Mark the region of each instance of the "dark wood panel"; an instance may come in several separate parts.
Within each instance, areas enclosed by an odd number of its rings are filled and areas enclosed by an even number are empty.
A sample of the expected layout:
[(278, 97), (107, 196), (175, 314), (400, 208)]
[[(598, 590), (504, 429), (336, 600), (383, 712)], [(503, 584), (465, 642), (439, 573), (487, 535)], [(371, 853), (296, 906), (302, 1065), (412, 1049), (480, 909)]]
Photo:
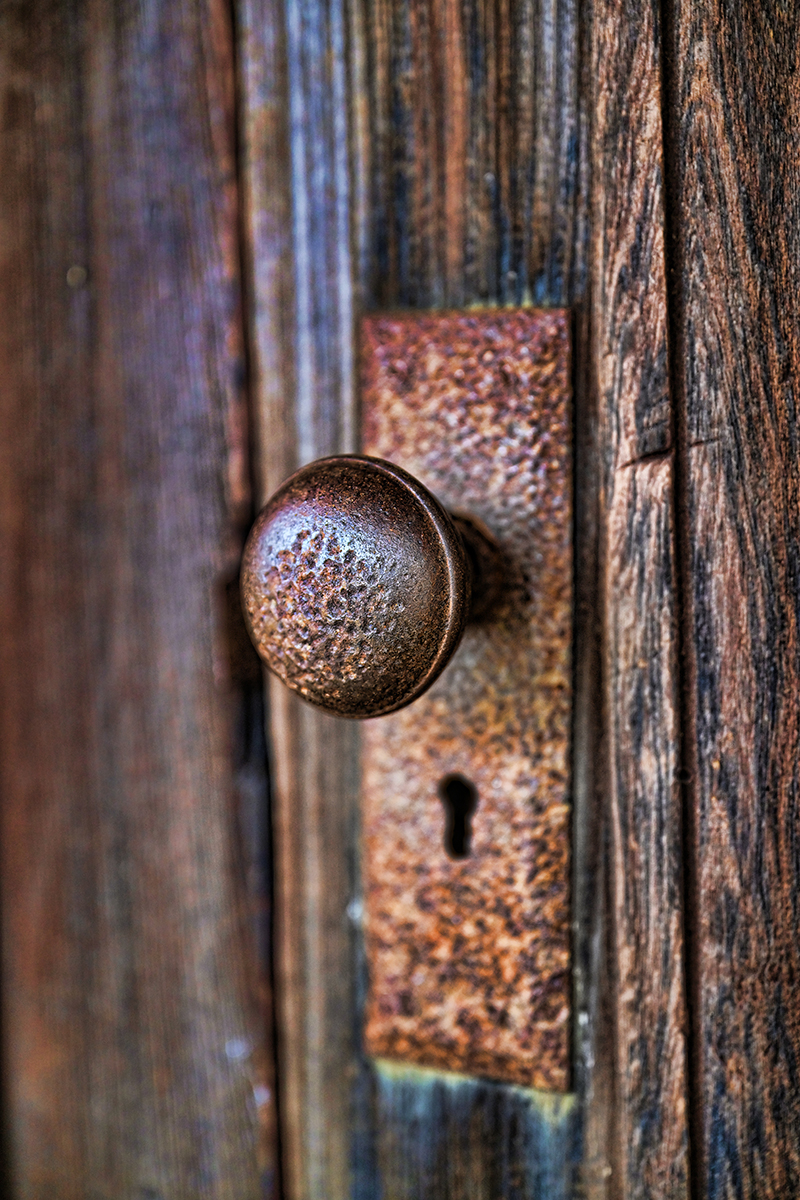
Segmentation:
[(366, 6), (367, 167), (369, 184), (365, 257), (360, 266), (367, 306), (457, 307), (478, 303), (564, 305), (581, 292), (585, 263), (586, 198), (581, 186), (584, 165), (578, 81), (581, 42), (577, 4), (572, 0), (376, 0)]
[(231, 37), (224, 3), (64, 3), (4, 4), (0, 15), (0, 288), (6, 307), (0, 331), (0, 535), (2, 875), (4, 1052), (12, 1195), (23, 1197), (255, 1197), (261, 1193), (257, 1138), (259, 1028), (255, 1010), (236, 836), (232, 759), (233, 709), (223, 635), (225, 579), (234, 569), (248, 506), (233, 151)]
[(246, 950), (250, 990), (256, 1001), (258, 1034), (253, 1047), (254, 1095), (258, 1116), (258, 1158), (263, 1194), (269, 1199), (278, 1193), (278, 1128), (273, 965), (273, 848), (271, 792), (266, 739), (265, 688), (261, 665), (244, 626), (238, 576), (227, 583), (228, 619), (227, 637), (231, 670), (234, 733), (232, 750), (233, 778), (238, 834), (238, 854), (237, 873), (243, 881), (249, 929)]
[(670, 26), (670, 192), (676, 271), (673, 334), (676, 390), (680, 400), (684, 570), (686, 581), (687, 702), (695, 900), (691, 923), (699, 1098), (698, 1193), (710, 1196), (768, 1200), (800, 1193), (800, 944), (797, 933), (800, 910), (800, 777), (798, 769), (800, 638), (798, 633), (800, 472), (796, 391), (800, 370), (800, 186), (797, 10), (795, 5), (726, 5), (710, 0), (702, 5), (675, 4)]
[(674, 461), (667, 367), (667, 324), (663, 195), (659, 7), (648, 2), (636, 6), (602, 3), (594, 5), (592, 74), (595, 90), (593, 146), (592, 314), (601, 455), (604, 701), (606, 720), (613, 990), (610, 1007), (615, 1047), (614, 1137), (612, 1143), (612, 1194), (623, 1197), (688, 1197), (688, 1121), (679, 766), (679, 692), (677, 638), (677, 586), (673, 515)]

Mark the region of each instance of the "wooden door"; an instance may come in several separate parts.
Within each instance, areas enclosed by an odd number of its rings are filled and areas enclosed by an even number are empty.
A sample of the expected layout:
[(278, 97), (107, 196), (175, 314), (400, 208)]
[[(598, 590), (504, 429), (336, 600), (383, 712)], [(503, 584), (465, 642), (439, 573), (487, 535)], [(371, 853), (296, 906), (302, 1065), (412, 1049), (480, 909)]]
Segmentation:
[[(182, 1200), (197, 1197), (390, 1200), (592, 1197), (775, 1200), (800, 1194), (800, 1000), (798, 990), (798, 421), (798, 15), (794, 5), (585, 0), (36, 0), (0, 4), (0, 620), (0, 819), (5, 1188), (14, 1200)], [(359, 446), (355, 351), (359, 315), (367, 310), (530, 304), (570, 307), (574, 350), (575, 560), (573, 771), (573, 1077), (568, 1097), (370, 1063), (359, 1046), (365, 971), (359, 923), (358, 728), (303, 706), (270, 680), (265, 695), (236, 618), (235, 577), (243, 536), (258, 504), (299, 462)], [(272, 795), (274, 886), (269, 881), (267, 763)]]

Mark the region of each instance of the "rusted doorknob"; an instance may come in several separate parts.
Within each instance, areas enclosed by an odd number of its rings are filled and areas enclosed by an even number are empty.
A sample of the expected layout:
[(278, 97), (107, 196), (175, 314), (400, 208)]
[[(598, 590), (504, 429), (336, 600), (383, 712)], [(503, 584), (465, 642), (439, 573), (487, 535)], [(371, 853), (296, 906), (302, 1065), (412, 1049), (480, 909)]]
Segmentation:
[(241, 582), (245, 621), (254, 644), (264, 663), (290, 687), (307, 700), (341, 716), (363, 718), (387, 714), (413, 701), (434, 681), (454, 653), (471, 612), (487, 609), (498, 581), (498, 554), (485, 530), (469, 518), (449, 515), (433, 495), (406, 471), (384, 460), (357, 456), (323, 458), (301, 469), (282, 485), (256, 519), (244, 549)]

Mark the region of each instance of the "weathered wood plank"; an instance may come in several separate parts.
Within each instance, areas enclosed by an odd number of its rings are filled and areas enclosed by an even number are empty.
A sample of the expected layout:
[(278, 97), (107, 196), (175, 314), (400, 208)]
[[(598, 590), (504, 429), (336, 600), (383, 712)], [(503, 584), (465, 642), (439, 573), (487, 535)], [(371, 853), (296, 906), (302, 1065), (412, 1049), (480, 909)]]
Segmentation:
[(247, 956), (251, 991), (257, 1002), (258, 1038), (251, 1051), (254, 1074), (254, 1095), (258, 1116), (258, 1163), (265, 1200), (276, 1194), (278, 1179), (277, 1081), (276, 1077), (273, 978), (273, 858), (270, 793), (265, 714), (265, 690), (261, 665), (244, 626), (238, 577), (231, 580), (226, 589), (228, 612), (228, 643), (234, 712), (234, 734), (232, 750), (236, 812), (239, 835), (239, 859), (237, 870), (243, 880), (251, 936)]
[(260, 1039), (251, 994), (241, 878), (237, 874), (231, 706), (223, 631), (223, 583), (235, 564), (248, 503), (241, 373), (230, 29), (224, 3), (59, 3), (4, 4), (0, 16), (0, 287), (6, 302), (0, 333), (3, 397), (0, 407), (0, 633), (4, 1070), (13, 1196), (33, 1198), (256, 1197), (260, 1192), (253, 1057)]
[[(580, 41), (576, 6), (569, 2), (492, 4), (477, 0), (384, 0), (368, 7), (364, 33), (370, 56), (368, 78), (370, 201), (363, 240), (370, 249), (362, 269), (364, 305), (369, 308), (459, 306), (527, 302), (558, 306), (575, 302), (585, 283), (587, 193), (583, 186), (587, 148), (581, 118), (578, 74)], [(377, 1148), (381, 1179), (387, 1200), (432, 1200), (444, 1194), (478, 1200), (504, 1194), (535, 1199), (571, 1195), (580, 1131), (579, 1104), (567, 1122), (531, 1094), (524, 1101), (516, 1089), (444, 1077), (425, 1082), (402, 1074), (379, 1077)]]
[(567, 1200), (573, 1193), (579, 1107), (574, 1095), (547, 1095), (522, 1088), (406, 1067), (397, 1063), (378, 1062), (376, 1108), (382, 1131), (380, 1141), (380, 1177), (384, 1194), (396, 1200), (416, 1200), (421, 1196), (439, 1197), (487, 1198)]
[[(365, 308), (535, 301), (576, 306), (576, 550), (575, 785), (577, 1086), (583, 1115), (585, 1155), (583, 1187), (593, 1195), (686, 1194), (688, 1184), (680, 868), (671, 431), (666, 379), (665, 271), (663, 253), (658, 17), (655, 5), (630, 11), (603, 4), (582, 26), (571, 2), (533, 5), (380, 0), (349, 11), (349, 119), (353, 155), (348, 199), (353, 227), (353, 286)], [(329, 239), (338, 236), (343, 186), (330, 140), (314, 178), (329, 185), (296, 193), (309, 176), (309, 148), (330, 117), (341, 16), (325, 11), (316, 21), (333, 55), (312, 71), (306, 43), (303, 112), (303, 136), (292, 141), (294, 219), (316, 231), (318, 274), (298, 291), (294, 321), (311, 312), (344, 328), (337, 298), (343, 266), (333, 266)], [(343, 443), (335, 405), (350, 406), (349, 348), (339, 336), (323, 370), (310, 356), (315, 383), (303, 417), (298, 402), (282, 413), (265, 401), (277, 441), (296, 447), (299, 431), (321, 427), (330, 431), (312, 442), (318, 454)], [(410, 1083), (403, 1083), (405, 1101), (379, 1102), (378, 1159), (386, 1196), (424, 1195), (411, 1163), (389, 1149), (406, 1142)], [(312, 1116), (297, 1102), (295, 1159), (307, 1148), (299, 1194), (311, 1194), (315, 1146), (307, 1131), (320, 1121), (331, 1139), (346, 1137), (346, 1125), (325, 1115), (333, 1089)], [(601, 662), (605, 678), (610, 807), (597, 804), (597, 695)], [(587, 103), (593, 114), (594, 197), (593, 300), (585, 305), (588, 141)], [(276, 748), (288, 767), (293, 753), (315, 757), (320, 730), (303, 741), (275, 711)], [(286, 878), (297, 879), (310, 849), (287, 821), (285, 836), (296, 840), (283, 865)], [(316, 1051), (306, 1032), (297, 1030), (297, 1079)], [(442, 1086), (442, 1102), (463, 1112), (478, 1101)], [(342, 768), (325, 759), (325, 785), (341, 796)], [(482, 1180), (493, 1179), (494, 1144), (480, 1147)], [(340, 977), (355, 968), (341, 939)], [(290, 4), (286, 17), (289, 36), (302, 25)], [(455, 1168), (446, 1185), (459, 1194), (464, 1175)], [(355, 1174), (353, 1189), (366, 1188), (371, 1167)], [(362, 1109), (361, 1146), (374, 1144)], [(292, 362), (311, 344), (295, 334)], [(615, 922), (604, 928), (604, 888)], [(280, 304), (278, 286), (272, 291), (274, 331)], [(299, 945), (301, 921), (283, 936)], [(284, 367), (289, 394), (302, 390)], [(603, 564), (602, 588), (597, 592), (597, 551)], [(542, 1154), (564, 1154), (544, 1138)], [(331, 863), (346, 849), (330, 842)], [(308, 271), (301, 253), (292, 270)], [(293, 449), (285, 468), (304, 457)], [(268, 331), (270, 355), (279, 335)]]
[[(490, 3), (319, 5), (291, 0), (283, 6), (251, 2), (239, 7), (251, 292), (255, 302), (250, 346), (257, 395), (258, 465), (265, 493), (302, 460), (350, 447), (357, 435), (352, 387), (351, 290), (365, 305), (495, 302), (532, 296), (552, 305), (571, 300), (581, 281), (586, 210), (577, 95), (578, 46), (576, 6), (563, 0), (540, 16), (532, 3), (517, 3), (497, 13)], [(398, 1112), (374, 1108), (375, 1080), (353, 1057), (357, 1032), (357, 946), (349, 943), (341, 920), (357, 883), (354, 812), (356, 747), (353, 728), (314, 714), (276, 689), (270, 693), (277, 808), (282, 1113), (285, 1185), (290, 1196), (384, 1195), (411, 1195), (412, 1175), (381, 1177), (375, 1158), (375, 1116), (388, 1138), (406, 1138)], [(544, 1159), (536, 1178), (558, 1177), (567, 1188), (571, 1162), (541, 1130)], [(483, 1179), (491, 1182), (497, 1146), (490, 1136), (475, 1147)], [(290, 105), (290, 128), (281, 128), (280, 104)], [(486, 1101), (459, 1099), (459, 1113)], [(279, 224), (289, 214), (292, 244)], [(352, 1140), (353, 1175), (346, 1173)]]
[(609, 507), (607, 597), (606, 686), (615, 701), (609, 708), (611, 831), (611, 870), (614, 896), (615, 1024), (617, 1044), (616, 1107), (619, 1165), (626, 1197), (688, 1197), (688, 1092), (685, 1036), (686, 1010), (683, 958), (679, 789), (677, 785), (678, 741), (676, 614), (672, 462), (658, 458), (618, 470)]
[(457, 307), (478, 303), (563, 305), (581, 291), (584, 266), (585, 197), (581, 189), (582, 156), (578, 84), (580, 42), (577, 7), (573, 0), (504, 0), (500, 5), (483, 0), (377, 0), (368, 6), (364, 32), (369, 58), (367, 75), (369, 164), (368, 259), (362, 270), (366, 306)]
[[(309, 0), (243, 0), (238, 9), (242, 164), (248, 285), (249, 355), (255, 436), (253, 464), (261, 503), (298, 466), (316, 457), (356, 449), (350, 187), (348, 149), (350, 102), (345, 88), (347, 7), (337, 2), (323, 8)], [(353, 927), (346, 910), (357, 891), (358, 726), (315, 711), (271, 678), (269, 722), (275, 857), (275, 958), (283, 1188), (288, 1198), (343, 1198), (351, 1194), (351, 1141), (354, 1135), (353, 1094), (357, 1074), (356, 961)]]
[(676, 570), (673, 507), (674, 472), (670, 402), (667, 373), (667, 325), (663, 203), (659, 9), (656, 2), (622, 6), (600, 2), (593, 9), (593, 76), (596, 96), (593, 141), (594, 202), (592, 240), (594, 354), (604, 472), (601, 478), (604, 598), (604, 686), (610, 815), (610, 874), (614, 979), (612, 1014), (616, 1052), (614, 1115), (615, 1125), (614, 1194), (626, 1197), (688, 1197), (688, 1135), (680, 801)]
[(358, 785), (358, 753), (353, 744), (356, 727), (320, 713), (301, 703), (276, 679), (270, 685), (272, 757), (275, 804), (276, 886), (276, 966), (283, 1179), (288, 1196), (346, 1197), (351, 1191), (350, 1146), (353, 1128), (353, 1088), (356, 1071), (357, 1033), (355, 1025), (355, 959), (347, 907), (353, 893), (353, 811)]
[(747, 4), (733, 7), (710, 0), (702, 5), (675, 4), (670, 27), (671, 197), (676, 266), (674, 335), (675, 375), (680, 411), (689, 734), (696, 910), (692, 913), (695, 1017), (700, 1098), (699, 1190), (706, 1196), (764, 1200), (800, 1194), (800, 943), (797, 932), (800, 913), (800, 775), (798, 765), (800, 666), (797, 599), (800, 594), (800, 465), (796, 393), (800, 367), (800, 186), (797, 7)]

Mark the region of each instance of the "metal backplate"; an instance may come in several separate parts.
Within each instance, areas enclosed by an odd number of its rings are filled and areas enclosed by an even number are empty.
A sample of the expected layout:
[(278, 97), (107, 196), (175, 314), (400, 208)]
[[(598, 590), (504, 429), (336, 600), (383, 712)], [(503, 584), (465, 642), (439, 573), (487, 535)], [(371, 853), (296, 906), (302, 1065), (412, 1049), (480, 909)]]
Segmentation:
[[(405, 710), (365, 723), (363, 746), (365, 933), (370, 982), (365, 1035), (368, 1053), (562, 1092), (569, 1085), (569, 771), (571, 599), (572, 586), (569, 325), (567, 312), (527, 310), (378, 316), (364, 320), (361, 343), (363, 452), (389, 459), (415, 474), (449, 509), (479, 518), (496, 538), (505, 558), (505, 583), (494, 609), (469, 628), (454, 659), (431, 689)], [(468, 810), (447, 818), (454, 798)]]

